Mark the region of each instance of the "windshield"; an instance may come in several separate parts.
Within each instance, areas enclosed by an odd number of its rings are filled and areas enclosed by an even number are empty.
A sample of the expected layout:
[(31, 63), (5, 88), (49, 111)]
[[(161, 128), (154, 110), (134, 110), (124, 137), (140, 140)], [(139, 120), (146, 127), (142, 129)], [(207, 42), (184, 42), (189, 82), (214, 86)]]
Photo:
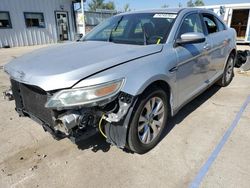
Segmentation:
[(165, 42), (173, 24), (177, 14), (161, 13), (138, 13), (136, 14), (121, 15), (113, 17), (102, 23), (95, 28), (87, 35), (82, 39), (85, 41), (105, 41), (124, 44), (149, 45), (152, 44), (161, 44)]

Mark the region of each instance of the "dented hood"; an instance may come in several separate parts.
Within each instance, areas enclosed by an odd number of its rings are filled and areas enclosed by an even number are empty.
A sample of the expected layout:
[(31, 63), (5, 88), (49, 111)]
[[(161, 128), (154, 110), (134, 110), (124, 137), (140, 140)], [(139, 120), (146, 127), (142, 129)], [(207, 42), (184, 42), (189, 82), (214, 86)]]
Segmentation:
[(46, 91), (54, 90), (71, 87), (80, 80), (85, 78), (98, 72), (117, 65), (145, 56), (159, 52), (162, 50), (162, 45), (151, 45), (145, 46), (133, 45), (117, 44), (108, 42), (88, 41), (89, 42), (68, 43), (54, 46), (38, 50), (13, 60), (4, 67), (5, 71), (11, 76), (11, 78), (23, 83), (37, 86)]

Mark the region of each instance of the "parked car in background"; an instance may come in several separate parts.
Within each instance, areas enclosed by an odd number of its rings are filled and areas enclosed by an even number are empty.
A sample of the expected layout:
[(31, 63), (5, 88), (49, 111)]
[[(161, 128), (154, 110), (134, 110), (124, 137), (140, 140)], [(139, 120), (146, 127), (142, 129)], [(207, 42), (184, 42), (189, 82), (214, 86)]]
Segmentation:
[(234, 75), (233, 71), (236, 54), (236, 33), (234, 29), (229, 28), (212, 12), (207, 10), (191, 8), (183, 9), (170, 9), (134, 12), (126, 13), (115, 16), (99, 25), (79, 42), (59, 45), (43, 49), (14, 60), (4, 67), (5, 71), (10, 75), (11, 90), (6, 92), (6, 96), (13, 96), (16, 103), (16, 110), (20, 116), (30, 117), (39, 123), (57, 139), (68, 137), (76, 141), (100, 131), (105, 137), (108, 142), (120, 148), (126, 147), (135, 152), (141, 154), (150, 150), (159, 142), (164, 130), (168, 125), (168, 117), (173, 116), (187, 103), (215, 83), (224, 86), (229, 85)]

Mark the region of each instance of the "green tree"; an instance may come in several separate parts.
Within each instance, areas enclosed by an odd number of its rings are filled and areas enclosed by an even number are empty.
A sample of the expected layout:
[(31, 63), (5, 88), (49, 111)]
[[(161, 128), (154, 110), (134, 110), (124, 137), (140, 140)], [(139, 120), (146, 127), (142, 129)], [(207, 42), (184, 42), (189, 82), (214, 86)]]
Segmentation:
[(113, 1), (109, 1), (108, 3), (104, 3), (104, 9), (113, 10), (115, 10), (116, 6), (115, 8), (115, 5)]
[(89, 10), (92, 11), (96, 11), (96, 9), (102, 9), (115, 10), (115, 5), (113, 1), (109, 1), (108, 3), (105, 3), (104, 0), (93, 0), (89, 3), (88, 4)]
[(204, 6), (206, 4), (202, 1), (204, 0), (195, 0), (194, 5), (197, 6)]
[(128, 12), (131, 11), (130, 6), (128, 3), (126, 4), (125, 4), (124, 8), (124, 12)]
[(92, 0), (89, 4), (88, 2), (89, 10), (94, 11), (96, 11), (96, 9), (103, 9), (104, 7), (104, 0)]
[(194, 7), (194, 4), (192, 0), (188, 0), (187, 3), (187, 7)]

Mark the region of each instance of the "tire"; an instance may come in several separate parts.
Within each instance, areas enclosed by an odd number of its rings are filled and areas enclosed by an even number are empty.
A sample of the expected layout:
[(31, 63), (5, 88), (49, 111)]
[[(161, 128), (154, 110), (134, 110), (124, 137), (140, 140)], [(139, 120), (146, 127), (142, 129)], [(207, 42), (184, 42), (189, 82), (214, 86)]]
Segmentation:
[(156, 146), (160, 140), (164, 129), (166, 125), (168, 114), (168, 98), (166, 93), (161, 89), (157, 87), (154, 87), (148, 90), (147, 90), (141, 95), (136, 104), (133, 112), (133, 116), (131, 117), (131, 121), (128, 133), (128, 145), (129, 149), (139, 154), (143, 154), (147, 152)]
[(228, 59), (221, 79), (217, 82), (218, 85), (222, 87), (225, 87), (229, 85), (233, 79), (234, 75), (234, 68), (235, 56), (232, 54), (231, 54)]

